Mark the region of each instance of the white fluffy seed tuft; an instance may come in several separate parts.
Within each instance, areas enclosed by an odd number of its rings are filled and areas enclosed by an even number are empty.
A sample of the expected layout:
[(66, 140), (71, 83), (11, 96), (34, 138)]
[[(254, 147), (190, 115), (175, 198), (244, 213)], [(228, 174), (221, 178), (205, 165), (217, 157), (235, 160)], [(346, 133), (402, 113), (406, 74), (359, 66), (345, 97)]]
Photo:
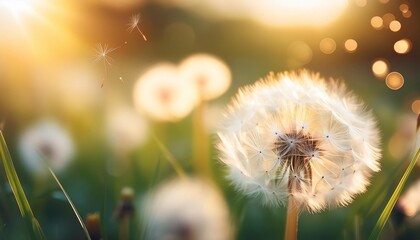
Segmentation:
[(304, 71), (297, 73), (272, 74), (250, 86), (242, 88), (227, 108), (225, 118), (218, 130), (220, 158), (229, 170), (228, 177), (236, 188), (247, 195), (257, 195), (262, 197), (264, 203), (272, 205), (284, 205), (290, 196), (310, 212), (318, 212), (330, 206), (343, 206), (349, 204), (356, 195), (365, 191), (372, 173), (380, 170), (379, 160), (381, 156), (379, 131), (372, 113), (366, 111), (364, 103), (346, 89), (345, 85), (339, 81), (322, 79), (319, 75)]

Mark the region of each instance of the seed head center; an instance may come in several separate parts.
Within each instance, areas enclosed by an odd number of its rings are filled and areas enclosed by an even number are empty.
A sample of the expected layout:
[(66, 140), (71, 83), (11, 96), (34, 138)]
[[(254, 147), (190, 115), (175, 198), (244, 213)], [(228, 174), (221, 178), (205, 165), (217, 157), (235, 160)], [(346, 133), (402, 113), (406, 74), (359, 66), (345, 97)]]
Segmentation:
[(311, 186), (312, 175), (311, 162), (312, 158), (320, 156), (322, 152), (319, 146), (319, 140), (314, 139), (310, 134), (306, 133), (302, 131), (292, 131), (288, 133), (280, 135), (276, 139), (274, 151), (282, 161), (278, 170), (278, 174), (282, 176), (288, 172), (288, 189), (291, 194), (296, 191), (301, 192), (305, 186)]

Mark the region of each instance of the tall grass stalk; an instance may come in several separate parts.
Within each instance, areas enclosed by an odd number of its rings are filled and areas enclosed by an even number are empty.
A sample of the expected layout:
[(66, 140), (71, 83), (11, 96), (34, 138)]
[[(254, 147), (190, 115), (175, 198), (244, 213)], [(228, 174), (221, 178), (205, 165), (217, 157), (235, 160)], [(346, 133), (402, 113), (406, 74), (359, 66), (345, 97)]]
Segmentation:
[(159, 148), (162, 152), (164, 156), (175, 170), (179, 177), (186, 177), (186, 175), (183, 169), (176, 159), (175, 158), (162, 142), (155, 136), (154, 135), (154, 140), (155, 140)]
[(11, 188), (16, 200), (19, 210), (22, 216), (25, 220), (29, 226), (31, 230), (31, 234), (34, 239), (46, 239), (42, 229), (38, 221), (35, 217), (23, 189), (17, 174), (9, 151), (5, 140), (2, 132), (0, 129), (0, 153), (1, 157), (4, 167), (7, 178)]
[(392, 195), (381, 214), (369, 238), (369, 240), (374, 240), (379, 239), (380, 234), (384, 227), (394, 207), (409, 176), (414, 167), (415, 166), (420, 155), (420, 148), (419, 148), (414, 156), (411, 161), (404, 174), (400, 180)]
[(80, 215), (72, 201), (62, 185), (58, 179), (55, 174), (49, 166), (48, 168), (49, 170), (54, 179), (62, 191), (70, 205), (78, 220), (81, 226), (84, 231), (85, 235), (86, 236), (88, 240), (91, 240), (89, 233)]

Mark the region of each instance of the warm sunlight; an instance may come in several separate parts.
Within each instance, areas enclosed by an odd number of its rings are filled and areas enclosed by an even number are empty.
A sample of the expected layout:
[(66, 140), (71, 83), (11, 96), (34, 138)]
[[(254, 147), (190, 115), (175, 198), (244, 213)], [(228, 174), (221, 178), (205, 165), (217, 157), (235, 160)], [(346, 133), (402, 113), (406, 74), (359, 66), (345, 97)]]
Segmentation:
[(261, 22), (265, 24), (277, 26), (321, 26), (326, 25), (338, 18), (348, 5), (348, 0), (297, 0), (293, 1), (287, 0), (276, 1), (272, 0), (266, 0), (264, 1), (251, 1), (254, 3), (250, 3), (253, 16)]

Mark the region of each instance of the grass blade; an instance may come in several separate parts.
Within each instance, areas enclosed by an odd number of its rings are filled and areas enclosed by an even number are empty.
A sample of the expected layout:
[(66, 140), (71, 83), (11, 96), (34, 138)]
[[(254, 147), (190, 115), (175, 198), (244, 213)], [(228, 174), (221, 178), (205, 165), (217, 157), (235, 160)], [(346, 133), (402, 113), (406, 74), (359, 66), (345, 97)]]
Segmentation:
[(62, 191), (74, 212), (88, 240), (91, 240), (89, 233), (80, 215), (72, 201), (62, 185), (58, 179), (55, 174), (49, 166), (48, 168), (51, 174)]
[(419, 159), (420, 153), (420, 148), (419, 148), (414, 156), (411, 161), (404, 174), (400, 180), (390, 199), (381, 214), (369, 238), (369, 240), (375, 240), (379, 238), (379, 236), (385, 225), (397, 200), (400, 195), (403, 188), (412, 170), (416, 164), (418, 157)]
[(182, 167), (171, 153), (157, 137), (154, 137), (154, 139), (161, 150), (163, 154), (168, 161), (180, 177), (186, 177), (186, 175)]
[(32, 230), (33, 235), (37, 239), (45, 239), (45, 236), (37, 220), (34, 216), (33, 212), (27, 199), (17, 174), (9, 151), (5, 140), (2, 132), (0, 129), (0, 154), (4, 167), (7, 178), (10, 185), (13, 193), (15, 197), (19, 210), (23, 218), (26, 219)]

